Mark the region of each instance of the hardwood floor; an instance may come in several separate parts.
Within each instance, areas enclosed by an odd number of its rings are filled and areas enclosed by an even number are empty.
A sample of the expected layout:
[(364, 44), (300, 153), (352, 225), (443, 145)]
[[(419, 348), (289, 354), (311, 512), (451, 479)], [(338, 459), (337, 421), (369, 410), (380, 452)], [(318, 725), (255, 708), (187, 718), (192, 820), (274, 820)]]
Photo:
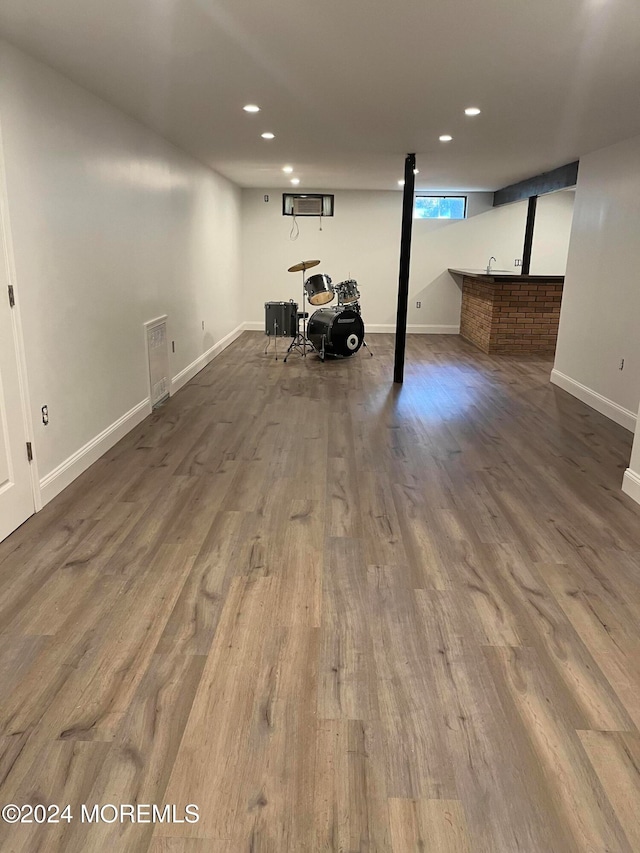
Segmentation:
[[(640, 852), (640, 508), (619, 490), (631, 447), (631, 435), (548, 383), (549, 359), (486, 356), (456, 336), (410, 336), (405, 385), (391, 385), (393, 337), (373, 336), (374, 359), (363, 352), (344, 362), (276, 361), (262, 355), (263, 336), (248, 332), (0, 547), (0, 803), (72, 805), (72, 823), (0, 825), (1, 851), (148, 851), (155, 853), (283, 853), (290, 851), (473, 853)], [(199, 823), (81, 823), (80, 804), (118, 804), (199, 805)]]

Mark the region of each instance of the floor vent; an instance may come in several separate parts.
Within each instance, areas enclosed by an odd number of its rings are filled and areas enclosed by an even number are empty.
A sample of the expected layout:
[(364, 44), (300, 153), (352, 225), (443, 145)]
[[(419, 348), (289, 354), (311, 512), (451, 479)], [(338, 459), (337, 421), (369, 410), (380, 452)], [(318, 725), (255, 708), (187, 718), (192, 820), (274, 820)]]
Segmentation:
[(151, 405), (155, 408), (165, 402), (170, 393), (169, 364), (169, 355), (167, 333), (167, 315), (145, 323), (148, 364), (150, 383)]

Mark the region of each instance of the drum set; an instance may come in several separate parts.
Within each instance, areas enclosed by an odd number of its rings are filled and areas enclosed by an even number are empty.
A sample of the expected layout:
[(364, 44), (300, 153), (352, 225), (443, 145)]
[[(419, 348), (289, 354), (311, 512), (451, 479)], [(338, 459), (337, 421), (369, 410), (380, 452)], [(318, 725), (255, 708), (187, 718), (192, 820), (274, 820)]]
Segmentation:
[[(323, 362), (327, 356), (342, 358), (353, 356), (363, 345), (373, 355), (364, 338), (364, 324), (361, 317), (360, 294), (356, 280), (351, 279), (342, 281), (334, 285), (330, 276), (320, 273), (305, 278), (307, 270), (320, 264), (320, 260), (308, 260), (296, 264), (287, 270), (292, 273), (302, 272), (302, 301), (303, 309), (300, 313), (295, 302), (265, 303), (265, 331), (267, 335), (284, 336), (291, 333), (292, 340), (284, 359), (285, 363), (290, 354), (295, 351), (306, 357), (307, 351), (316, 351)], [(322, 305), (309, 317), (306, 307), (306, 300), (314, 307)], [(327, 307), (337, 297), (337, 306)]]

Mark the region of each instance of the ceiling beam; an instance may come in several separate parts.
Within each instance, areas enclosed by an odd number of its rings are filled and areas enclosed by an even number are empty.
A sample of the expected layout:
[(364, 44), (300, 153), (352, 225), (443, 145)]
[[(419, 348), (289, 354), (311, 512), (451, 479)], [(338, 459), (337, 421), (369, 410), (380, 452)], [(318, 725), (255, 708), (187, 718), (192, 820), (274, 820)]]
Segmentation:
[(550, 171), (505, 187), (494, 193), (493, 206), (498, 206), (522, 200), (575, 186), (577, 181), (579, 161), (575, 161)]

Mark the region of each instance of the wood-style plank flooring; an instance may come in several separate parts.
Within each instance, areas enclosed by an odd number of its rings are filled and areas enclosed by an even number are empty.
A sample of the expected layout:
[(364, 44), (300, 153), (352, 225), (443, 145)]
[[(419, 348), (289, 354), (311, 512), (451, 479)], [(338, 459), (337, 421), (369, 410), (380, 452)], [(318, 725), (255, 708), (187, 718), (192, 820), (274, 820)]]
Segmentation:
[[(2, 853), (114, 851), (165, 853), (280, 853), (295, 851), (471, 853), (619, 853), (640, 850), (640, 509), (619, 490), (632, 436), (549, 383), (549, 359), (486, 356), (455, 336), (410, 336), (405, 386), (391, 384), (393, 337), (371, 336), (373, 351), (342, 361), (292, 358), (286, 365), (263, 355), (263, 336), (248, 332), (0, 547), (0, 803), (72, 804), (72, 824), (0, 826)], [(198, 824), (81, 824), (80, 804), (116, 804), (199, 805)]]

